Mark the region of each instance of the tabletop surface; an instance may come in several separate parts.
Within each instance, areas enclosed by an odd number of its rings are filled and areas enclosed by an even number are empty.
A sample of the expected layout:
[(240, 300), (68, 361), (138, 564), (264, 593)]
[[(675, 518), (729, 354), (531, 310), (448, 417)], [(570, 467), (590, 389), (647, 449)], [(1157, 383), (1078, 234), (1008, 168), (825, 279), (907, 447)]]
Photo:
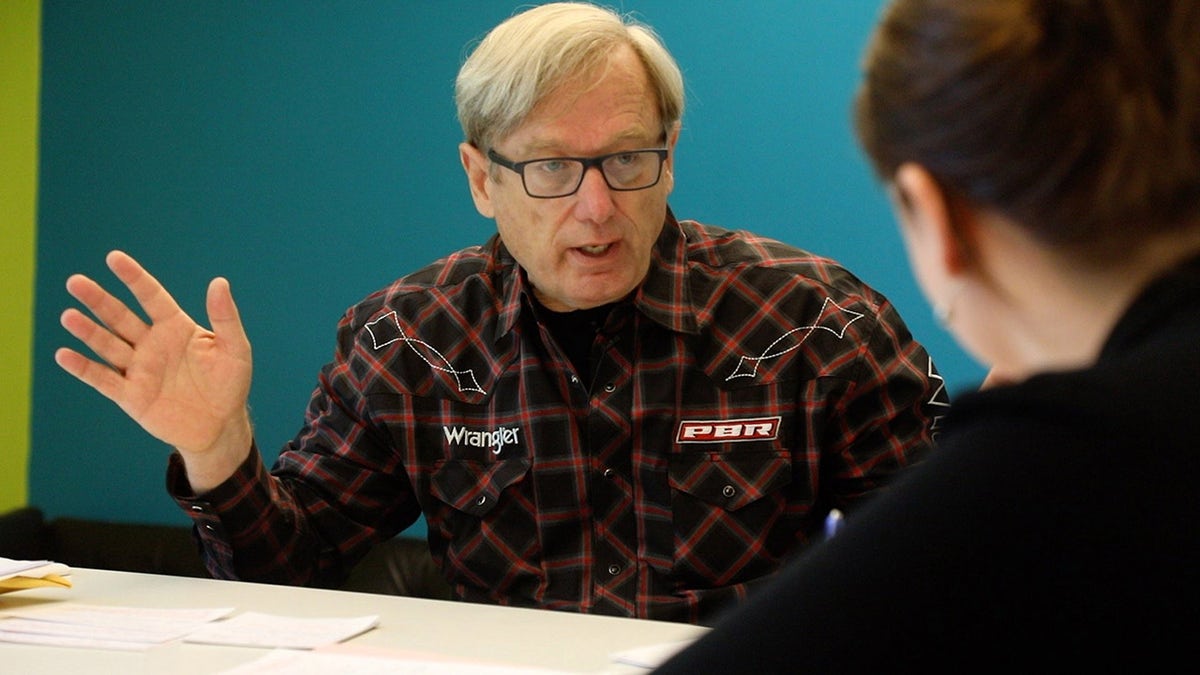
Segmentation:
[[(184, 608), (233, 607), (236, 613), (252, 611), (295, 617), (339, 618), (378, 615), (379, 626), (347, 641), (346, 645), (417, 653), (503, 665), (537, 667), (577, 673), (646, 673), (644, 669), (614, 663), (610, 655), (617, 651), (695, 638), (707, 629), (694, 625), (374, 594), (90, 569), (73, 569), (71, 588), (37, 588), (0, 595), (0, 615), (15, 609), (59, 603), (97, 604), (144, 608)], [(0, 672), (11, 673), (215, 673), (262, 658), (269, 649), (219, 646), (175, 642), (138, 652), (0, 643)]]

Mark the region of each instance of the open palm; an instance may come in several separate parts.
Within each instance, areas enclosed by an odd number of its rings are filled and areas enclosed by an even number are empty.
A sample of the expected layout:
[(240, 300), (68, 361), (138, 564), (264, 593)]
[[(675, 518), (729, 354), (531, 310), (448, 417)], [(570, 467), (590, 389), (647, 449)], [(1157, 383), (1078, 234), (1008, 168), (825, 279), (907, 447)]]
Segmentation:
[(68, 347), (57, 350), (56, 360), (62, 368), (113, 401), (150, 434), (187, 454), (200, 455), (217, 448), (230, 429), (248, 426), (246, 407), (251, 377), (251, 350), (226, 280), (217, 278), (209, 286), (206, 304), (212, 331), (199, 325), (183, 311), (164, 287), (129, 255), (114, 250), (106, 259), (111, 270), (131, 291), (148, 318), (149, 323), (91, 279), (77, 274), (67, 279), (67, 289), (95, 318), (75, 308), (65, 310), (61, 318), (62, 325), (101, 359), (96, 361)]

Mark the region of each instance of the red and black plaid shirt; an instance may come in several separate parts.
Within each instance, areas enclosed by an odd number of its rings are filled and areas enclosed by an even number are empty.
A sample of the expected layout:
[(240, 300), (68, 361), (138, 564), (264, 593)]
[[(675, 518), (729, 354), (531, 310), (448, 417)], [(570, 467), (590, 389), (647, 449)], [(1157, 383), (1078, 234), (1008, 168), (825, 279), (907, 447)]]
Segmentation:
[(460, 251), (379, 291), (348, 311), (341, 322), (335, 359), (323, 369), (302, 430), (283, 450), (269, 475), (256, 451), (234, 477), (198, 499), (190, 497), (178, 458), (171, 463), (171, 490), (197, 523), (210, 571), (221, 577), (294, 584), (336, 584), (373, 543), (392, 536), (425, 514), (432, 553), (463, 600), (683, 621), (705, 621), (819, 533), (829, 508), (847, 509), (930, 448), (931, 426), (948, 401), (929, 356), (913, 339), (890, 303), (835, 263), (772, 240), (674, 219), (669, 213), (646, 280), (630, 301), (615, 305), (592, 345), (592, 382), (583, 382), (533, 310), (527, 281), (500, 241)]

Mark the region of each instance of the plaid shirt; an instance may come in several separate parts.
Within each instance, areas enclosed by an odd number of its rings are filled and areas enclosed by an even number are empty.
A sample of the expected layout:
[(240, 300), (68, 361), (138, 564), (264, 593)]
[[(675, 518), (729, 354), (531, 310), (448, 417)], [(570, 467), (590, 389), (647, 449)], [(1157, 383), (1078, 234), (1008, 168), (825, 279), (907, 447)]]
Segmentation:
[(395, 535), (425, 513), (432, 553), (460, 598), (474, 601), (702, 623), (817, 535), (830, 508), (847, 509), (931, 447), (931, 429), (947, 403), (940, 376), (888, 301), (835, 263), (768, 239), (675, 219), (669, 213), (646, 280), (630, 301), (617, 304), (594, 339), (592, 382), (584, 382), (536, 315), (525, 276), (499, 240), (452, 255), (377, 292), (348, 311), (340, 323), (335, 359), (322, 370), (302, 428), (268, 474), (256, 449), (234, 477), (199, 498), (191, 496), (177, 455), (169, 472), (171, 491), (196, 523), (208, 567), (215, 576), (291, 584), (336, 584), (372, 544)]

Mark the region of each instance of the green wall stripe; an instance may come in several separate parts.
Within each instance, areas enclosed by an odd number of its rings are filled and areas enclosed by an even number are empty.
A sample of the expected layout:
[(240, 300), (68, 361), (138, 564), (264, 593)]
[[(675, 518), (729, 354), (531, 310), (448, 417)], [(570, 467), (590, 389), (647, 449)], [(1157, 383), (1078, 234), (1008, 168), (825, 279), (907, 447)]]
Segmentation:
[(4, 374), (5, 386), (0, 389), (0, 512), (26, 504), (28, 491), (34, 271), (36, 231), (38, 92), (40, 65), (40, 0), (10, 0), (0, 3), (0, 90), (6, 93), (0, 97), (0, 192), (0, 271), (0, 373)]

